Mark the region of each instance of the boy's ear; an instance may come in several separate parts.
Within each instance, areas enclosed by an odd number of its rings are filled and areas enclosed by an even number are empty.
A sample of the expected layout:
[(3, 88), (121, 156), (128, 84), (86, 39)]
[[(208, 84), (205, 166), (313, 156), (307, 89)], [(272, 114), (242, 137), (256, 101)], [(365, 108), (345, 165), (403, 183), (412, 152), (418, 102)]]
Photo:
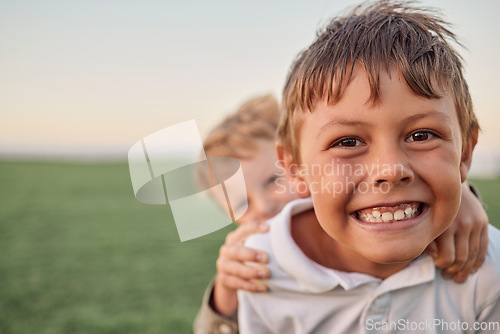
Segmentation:
[(478, 127), (474, 127), (471, 133), (470, 137), (468, 141), (463, 149), (460, 166), (461, 182), (465, 182), (467, 178), (471, 165), (473, 152), (478, 140)]
[(289, 150), (285, 149), (279, 141), (276, 145), (276, 151), (278, 160), (285, 172), (286, 178), (289, 183), (291, 188), (298, 197), (302, 198), (306, 198), (311, 195), (307, 184), (301, 172), (300, 165), (295, 162), (291, 153)]

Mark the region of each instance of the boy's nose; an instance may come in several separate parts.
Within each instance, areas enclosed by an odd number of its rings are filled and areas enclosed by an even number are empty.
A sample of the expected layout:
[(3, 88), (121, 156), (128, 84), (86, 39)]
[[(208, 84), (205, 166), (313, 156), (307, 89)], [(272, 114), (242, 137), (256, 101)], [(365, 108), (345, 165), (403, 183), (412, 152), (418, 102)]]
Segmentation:
[(395, 186), (402, 183), (408, 183), (412, 181), (414, 177), (414, 173), (410, 166), (406, 155), (403, 149), (394, 143), (393, 145), (387, 145), (377, 152), (374, 164), (368, 172), (371, 172), (370, 179), (375, 186), (380, 186), (383, 184), (388, 184), (391, 186)]

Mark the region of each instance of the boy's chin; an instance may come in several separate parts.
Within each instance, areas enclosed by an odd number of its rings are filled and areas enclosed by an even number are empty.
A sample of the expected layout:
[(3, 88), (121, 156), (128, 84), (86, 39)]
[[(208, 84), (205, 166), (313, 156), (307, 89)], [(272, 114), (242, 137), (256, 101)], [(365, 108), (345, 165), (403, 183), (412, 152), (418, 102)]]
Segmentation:
[(424, 252), (425, 248), (417, 247), (407, 247), (406, 249), (402, 250), (393, 249), (381, 250), (364, 255), (369, 260), (377, 264), (389, 265), (394, 264), (407, 264), (416, 258)]

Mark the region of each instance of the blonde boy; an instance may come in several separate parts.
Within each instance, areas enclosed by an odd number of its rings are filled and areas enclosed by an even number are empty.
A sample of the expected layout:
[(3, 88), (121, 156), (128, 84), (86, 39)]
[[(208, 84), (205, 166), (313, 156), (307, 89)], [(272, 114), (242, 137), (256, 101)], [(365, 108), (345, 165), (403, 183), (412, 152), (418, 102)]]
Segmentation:
[(464, 284), (458, 285), (441, 278), (428, 255), (421, 255), (425, 248), (448, 227), (456, 215), (460, 204), (461, 186), (467, 176), (479, 127), (473, 111), (467, 84), (463, 76), (460, 57), (449, 43), (456, 39), (436, 13), (397, 2), (380, 1), (357, 8), (345, 17), (336, 18), (318, 36), (311, 46), (300, 54), (291, 69), (283, 93), (283, 110), (278, 132), (278, 156), (293, 190), (302, 199), (291, 202), (270, 223), (270, 233), (250, 237), (245, 245), (269, 253), (271, 277), (267, 282), (269, 293), (261, 294), (238, 291), (240, 333), (298, 333), (461, 332), (471, 331), (500, 332), (500, 232), (491, 227), (488, 255), (483, 267)]
[[(285, 204), (296, 198), (291, 192), (279, 192), (275, 181), (280, 171), (276, 164), (277, 159), (274, 144), (275, 134), (279, 119), (279, 103), (271, 94), (254, 98), (241, 105), (236, 112), (227, 117), (211, 131), (204, 143), (205, 154), (210, 157), (222, 156), (235, 158), (240, 161), (245, 178), (248, 208), (244, 216), (238, 221), (239, 227), (228, 234), (217, 261), (217, 276), (207, 289), (194, 324), (194, 334), (221, 333), (238, 333), (238, 328), (236, 316), (237, 306), (236, 288), (251, 291), (266, 291), (266, 285), (251, 279), (268, 278), (269, 272), (265, 266), (268, 254), (244, 247), (243, 243), (248, 235), (267, 231), (268, 226), (263, 222), (277, 214)], [(471, 210), (469, 217), (463, 218), (474, 224), (474, 229), (479, 228), (481, 212), (477, 210)], [(199, 175), (200, 182), (209, 182), (210, 175)], [(252, 265), (247, 264), (251, 261)]]

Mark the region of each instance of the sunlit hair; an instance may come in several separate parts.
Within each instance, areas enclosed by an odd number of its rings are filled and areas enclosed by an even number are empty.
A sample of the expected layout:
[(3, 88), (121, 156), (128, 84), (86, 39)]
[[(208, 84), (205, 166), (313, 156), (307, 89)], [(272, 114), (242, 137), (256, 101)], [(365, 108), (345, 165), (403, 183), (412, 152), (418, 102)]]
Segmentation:
[(246, 159), (252, 157), (258, 149), (258, 144), (257, 140), (274, 140), (279, 117), (279, 103), (272, 95), (266, 95), (249, 100), (239, 107), (237, 111), (229, 116), (225, 119), (211, 131), (205, 140), (204, 145), (205, 152), (207, 156), (218, 156), (231, 157), (239, 159)]
[(355, 65), (359, 64), (366, 71), (370, 87), (370, 100), (375, 103), (380, 97), (380, 71), (389, 71), (392, 65), (401, 72), (412, 91), (421, 96), (428, 98), (439, 98), (443, 89), (447, 90), (453, 97), (461, 129), (463, 145), (468, 141), (473, 129), (479, 127), (473, 108), (468, 86), (463, 74), (462, 58), (449, 43), (459, 43), (449, 24), (440, 18), (436, 10), (418, 7), (414, 2), (378, 1), (359, 5), (346, 15), (332, 19), (328, 25), (318, 33), (316, 40), (305, 50), (298, 55), (289, 72), (283, 92), (282, 105), (283, 110), (278, 128), (277, 136), (284, 149), (292, 154), (293, 158), (298, 161), (298, 131), (303, 112), (313, 110), (316, 102), (325, 98), (330, 106), (339, 101), (349, 83)]
[[(266, 95), (249, 100), (240, 106), (238, 110), (226, 118), (211, 131), (204, 142), (204, 148), (205, 154), (209, 157), (229, 157), (237, 159), (251, 159), (257, 154), (259, 154), (259, 140), (263, 140), (274, 141), (279, 118), (279, 114), (280, 110), (278, 101), (271, 95)], [(212, 186), (210, 172), (205, 168), (198, 168), (196, 172), (197, 183), (201, 189), (207, 189)]]

